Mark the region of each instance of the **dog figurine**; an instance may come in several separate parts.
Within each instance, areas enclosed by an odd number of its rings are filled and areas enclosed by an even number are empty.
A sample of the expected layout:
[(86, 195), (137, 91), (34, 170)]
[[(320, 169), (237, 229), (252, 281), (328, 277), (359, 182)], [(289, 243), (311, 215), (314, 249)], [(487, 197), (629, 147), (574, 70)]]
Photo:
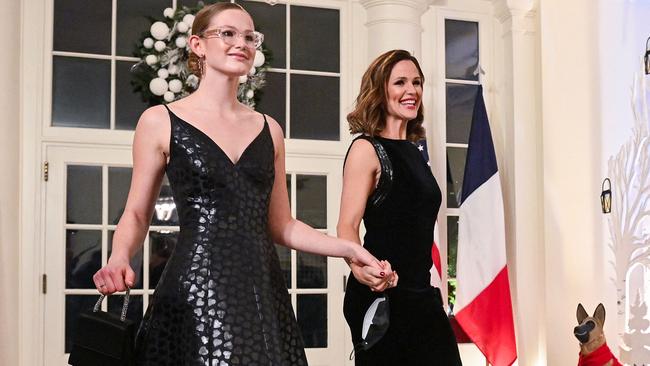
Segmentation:
[(605, 308), (601, 302), (595, 310), (593, 316), (589, 316), (582, 304), (578, 305), (576, 313), (578, 324), (574, 329), (574, 334), (580, 343), (579, 361), (577, 366), (623, 366), (614, 356), (608, 346), (605, 339), (603, 328), (605, 320)]

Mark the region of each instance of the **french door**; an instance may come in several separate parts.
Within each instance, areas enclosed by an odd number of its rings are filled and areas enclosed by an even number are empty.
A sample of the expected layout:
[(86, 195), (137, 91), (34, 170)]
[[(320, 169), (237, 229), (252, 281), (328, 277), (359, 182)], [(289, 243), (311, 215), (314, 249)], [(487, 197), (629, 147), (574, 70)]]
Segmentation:
[[(113, 234), (125, 204), (131, 177), (131, 152), (129, 147), (112, 147), (47, 145), (45, 149), (49, 175), (46, 185), (45, 271), (46, 279), (45, 299), (44, 358), (46, 366), (66, 366), (79, 312), (92, 306), (98, 297), (92, 281), (92, 274), (105, 263), (110, 255)], [(302, 332), (310, 365), (344, 365), (347, 353), (346, 349), (347, 329), (342, 315), (343, 281), (347, 268), (342, 260), (295, 252), (278, 245), (278, 253), (295, 312)], [(341, 159), (287, 157), (287, 178), (292, 214), (322, 232), (334, 235), (341, 187)], [(161, 273), (175, 244), (178, 231), (178, 220), (169, 184), (165, 179), (156, 203), (151, 226), (142, 248), (133, 258), (131, 264), (137, 276), (127, 317), (138, 322), (149, 302)], [(104, 310), (119, 312), (122, 296), (111, 296), (102, 306)]]

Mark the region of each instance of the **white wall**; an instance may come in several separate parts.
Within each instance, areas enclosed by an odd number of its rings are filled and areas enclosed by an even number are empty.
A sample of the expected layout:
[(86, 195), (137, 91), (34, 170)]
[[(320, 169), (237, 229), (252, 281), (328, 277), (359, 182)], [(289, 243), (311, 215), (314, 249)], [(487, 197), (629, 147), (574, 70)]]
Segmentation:
[(606, 262), (613, 256), (607, 246), (608, 241), (605, 218), (600, 212), (599, 198), (601, 182), (606, 173), (606, 161), (629, 136), (631, 124), (630, 89), (634, 72), (646, 38), (650, 33), (650, 5), (644, 1), (540, 0), (540, 17), (542, 79), (543, 151), (544, 186), (543, 190), (545, 250), (547, 349), (549, 365), (569, 365), (577, 363), (578, 345), (572, 334), (577, 303), (582, 302), (590, 313), (600, 301), (605, 304), (609, 317), (605, 327), (611, 348), (616, 351), (616, 288), (610, 280), (611, 270)]
[(0, 224), (0, 365), (18, 365), (18, 342), (18, 323), (18, 243), (19, 155), (19, 69), (19, 49), (13, 47), (19, 45), (20, 19), (20, 1), (12, 0), (0, 0), (0, 13), (4, 15), (0, 27), (0, 33), (9, 38), (9, 43), (12, 47), (6, 48), (0, 60), (0, 67), (3, 77), (3, 86), (0, 90)]

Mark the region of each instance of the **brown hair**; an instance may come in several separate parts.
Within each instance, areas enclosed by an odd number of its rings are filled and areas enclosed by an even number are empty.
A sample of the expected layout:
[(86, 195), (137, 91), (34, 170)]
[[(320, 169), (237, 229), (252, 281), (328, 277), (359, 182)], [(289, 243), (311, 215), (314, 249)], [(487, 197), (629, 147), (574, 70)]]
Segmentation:
[[(248, 14), (248, 12), (241, 6), (235, 3), (225, 2), (219, 2), (203, 7), (196, 15), (192, 25), (192, 35), (200, 36), (209, 27), (211, 19), (222, 11), (233, 9), (242, 11)], [(201, 63), (205, 61), (200, 58), (190, 50), (189, 56), (187, 61), (189, 70), (200, 79), (202, 78), (202, 67)]]
[[(359, 94), (356, 99), (355, 109), (347, 115), (350, 130), (350, 134), (361, 133), (376, 137), (385, 127), (387, 115), (387, 93), (386, 86), (393, 68), (399, 61), (411, 60), (415, 65), (424, 84), (424, 76), (417, 59), (406, 50), (392, 50), (381, 55), (374, 60), (363, 75)], [(423, 109), (420, 105), (416, 118), (407, 122), (407, 140), (416, 141), (425, 137), (425, 131), (423, 127)]]

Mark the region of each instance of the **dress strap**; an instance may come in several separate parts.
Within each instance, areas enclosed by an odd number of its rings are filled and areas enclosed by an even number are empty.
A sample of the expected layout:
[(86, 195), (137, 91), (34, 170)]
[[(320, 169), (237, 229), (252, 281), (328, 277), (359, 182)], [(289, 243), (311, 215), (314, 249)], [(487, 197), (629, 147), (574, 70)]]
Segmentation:
[(362, 139), (369, 141), (372, 145), (376, 153), (380, 163), (381, 171), (378, 183), (372, 194), (369, 198), (369, 202), (372, 206), (377, 207), (381, 205), (381, 204), (389, 193), (391, 189), (393, 181), (393, 170), (391, 161), (383, 145), (378, 140), (366, 135), (357, 136), (350, 145), (344, 159), (344, 166), (351, 148), (355, 141)]

